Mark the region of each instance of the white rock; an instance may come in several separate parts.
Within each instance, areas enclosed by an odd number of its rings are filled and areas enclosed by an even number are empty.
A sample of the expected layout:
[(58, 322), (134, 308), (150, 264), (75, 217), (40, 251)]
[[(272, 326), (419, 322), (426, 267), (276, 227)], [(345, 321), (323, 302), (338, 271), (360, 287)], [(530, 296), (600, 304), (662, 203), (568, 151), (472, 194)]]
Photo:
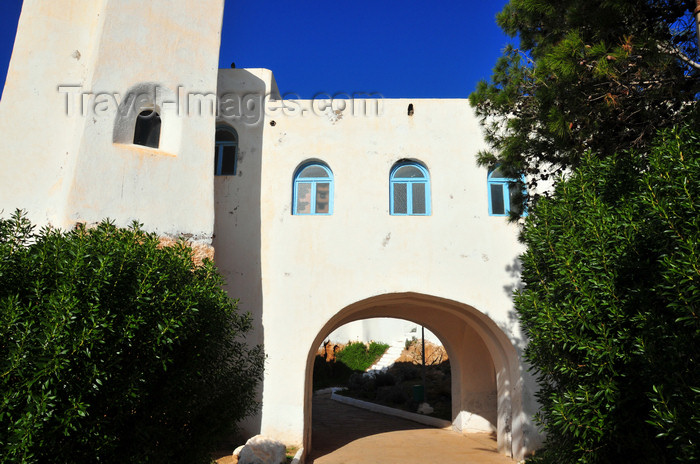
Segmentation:
[(233, 455), (235, 456), (239, 456), (241, 452), (245, 445), (240, 445), (233, 451)]
[(238, 464), (282, 464), (286, 463), (286, 448), (284, 444), (278, 441), (260, 435), (256, 435), (247, 441), (245, 445), (238, 455)]
[(429, 414), (433, 412), (435, 410), (427, 403), (421, 403), (416, 411), (421, 414)]

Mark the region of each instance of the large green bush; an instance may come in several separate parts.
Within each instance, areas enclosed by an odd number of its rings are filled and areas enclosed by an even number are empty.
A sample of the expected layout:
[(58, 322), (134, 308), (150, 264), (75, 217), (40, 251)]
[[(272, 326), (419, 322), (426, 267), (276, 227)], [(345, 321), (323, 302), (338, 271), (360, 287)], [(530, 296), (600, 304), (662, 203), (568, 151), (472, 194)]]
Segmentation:
[(79, 227), (69, 232), (46, 228), (36, 235), (30, 223), (17, 211), (10, 220), (0, 220), (0, 454), (3, 462), (110, 463), (186, 463), (209, 462), (208, 453), (217, 440), (231, 432), (236, 422), (256, 409), (254, 388), (261, 378), (263, 358), (260, 348), (248, 348), (241, 336), (252, 326), (248, 316), (240, 315), (221, 287), (221, 279), (211, 262), (193, 265), (191, 250), (184, 244), (161, 248), (157, 237), (144, 232), (136, 225), (124, 230), (105, 222), (94, 228)]
[(689, 130), (664, 131), (649, 154), (622, 153), (603, 160), (588, 157), (567, 181), (560, 182), (552, 198), (540, 200), (530, 212), (522, 235), (529, 249), (523, 256), (524, 289), (516, 298), (516, 307), (530, 341), (525, 353), (539, 375), (541, 411), (540, 420), (547, 433), (545, 448), (536, 459), (553, 463), (644, 463), (697, 462), (700, 458), (700, 238), (700, 134)]

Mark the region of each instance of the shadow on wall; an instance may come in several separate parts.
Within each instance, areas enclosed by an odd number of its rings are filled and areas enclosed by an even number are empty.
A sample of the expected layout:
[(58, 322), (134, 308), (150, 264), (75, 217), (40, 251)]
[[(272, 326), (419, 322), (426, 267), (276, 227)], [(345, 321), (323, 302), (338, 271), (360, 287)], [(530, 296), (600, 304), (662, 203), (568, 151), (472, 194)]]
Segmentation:
[(506, 271), (509, 277), (509, 283), (503, 286), (505, 292), (511, 299), (515, 291), (522, 288), (521, 279), (522, 266), (521, 262), (519, 258), (515, 258), (512, 264), (506, 266)]
[[(505, 269), (509, 277), (509, 283), (503, 286), (503, 290), (510, 300), (514, 302), (514, 298), (515, 292), (522, 289), (521, 275), (522, 269), (522, 264), (519, 258), (515, 258), (512, 264), (506, 265)], [(508, 325), (504, 329), (511, 334), (511, 339), (520, 357), (527, 342), (523, 335), (516, 329), (520, 324), (518, 315), (513, 306), (508, 313)]]
[[(537, 380), (537, 372), (532, 370), (530, 365), (524, 358), (524, 352), (528, 342), (527, 336), (520, 325), (519, 317), (514, 305), (508, 313), (508, 326), (504, 328), (511, 333), (511, 338), (518, 355), (521, 359), (520, 368), (520, 375), (522, 379), (524, 420), (535, 428), (534, 417), (540, 406), (536, 398), (536, 393), (539, 388)], [(505, 266), (511, 280), (509, 284), (503, 286), (504, 292), (514, 301), (515, 292), (524, 288), (521, 281), (522, 265), (520, 258), (515, 258), (512, 264)], [(529, 454), (542, 446), (544, 435), (526, 433), (523, 437), (523, 443)]]
[[(253, 329), (246, 340), (252, 344), (263, 344), (261, 264), (261, 155), (264, 120), (260, 120), (255, 124), (246, 123), (236, 118), (225, 119), (221, 118), (217, 121), (217, 128), (229, 126), (234, 129), (238, 137), (236, 154), (235, 171), (226, 170), (224, 175), (214, 175), (215, 219), (213, 245), (215, 249), (215, 261), (226, 282), (225, 288), (231, 297), (238, 300), (239, 311), (251, 313)], [(240, 425), (241, 432), (246, 438), (259, 433), (261, 426), (261, 414), (245, 419)], [(246, 92), (257, 91), (263, 96), (265, 92), (265, 82), (249, 73), (246, 76)], [(215, 162), (216, 155), (212, 152), (210, 161), (213, 171), (217, 169)], [(262, 399), (262, 383), (258, 390), (258, 401)], [(229, 92), (244, 89), (225, 89)], [(246, 71), (240, 70), (239, 74)]]

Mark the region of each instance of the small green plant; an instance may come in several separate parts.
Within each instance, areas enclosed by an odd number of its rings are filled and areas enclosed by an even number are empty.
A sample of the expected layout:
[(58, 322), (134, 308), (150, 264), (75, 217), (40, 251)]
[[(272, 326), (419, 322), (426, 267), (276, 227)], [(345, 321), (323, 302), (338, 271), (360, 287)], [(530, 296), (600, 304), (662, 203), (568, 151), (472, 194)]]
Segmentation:
[(184, 242), (172, 247), (161, 247), (157, 236), (143, 232), (137, 224), (122, 230), (105, 221), (94, 228), (79, 227), (69, 233), (47, 227), (36, 234), (30, 222), (18, 211), (9, 219), (0, 221), (0, 454), (2, 462), (127, 463), (210, 463), (209, 452), (217, 441), (230, 433), (236, 422), (256, 409), (255, 388), (262, 375), (263, 359), (261, 348), (250, 348), (241, 337), (252, 326), (248, 316), (237, 313), (235, 304), (221, 288), (222, 280), (211, 262), (194, 265), (191, 250)]
[(354, 371), (365, 371), (370, 367), (385, 353), (389, 346), (383, 343), (371, 342), (368, 346), (361, 342), (352, 342), (346, 346), (336, 354), (337, 361), (344, 364)]
[(409, 350), (412, 346), (418, 342), (417, 338), (414, 335), (411, 339), (407, 339), (405, 340), (405, 344), (404, 346), (405, 350)]
[(291, 463), (299, 448), (296, 446), (287, 446), (286, 449), (286, 461), (288, 464)]

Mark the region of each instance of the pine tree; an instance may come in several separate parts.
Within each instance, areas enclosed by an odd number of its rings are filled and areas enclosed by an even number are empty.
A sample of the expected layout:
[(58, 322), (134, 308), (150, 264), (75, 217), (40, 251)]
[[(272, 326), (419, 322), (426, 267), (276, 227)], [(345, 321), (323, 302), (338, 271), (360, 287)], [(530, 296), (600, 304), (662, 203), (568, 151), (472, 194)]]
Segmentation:
[(490, 84), (482, 80), (469, 98), (484, 126), (487, 139), (493, 150), (480, 153), (479, 163), (492, 167), (497, 164), (514, 177), (525, 174), (530, 184), (577, 165), (585, 151), (602, 158), (630, 148), (643, 152), (660, 129), (695, 120), (697, 116), (696, 96), (700, 90), (700, 69), (692, 0), (593, 0), (576, 2), (559, 0), (511, 0), (497, 17), (498, 24), (508, 35), (519, 38), (519, 46), (508, 46), (495, 66)]

